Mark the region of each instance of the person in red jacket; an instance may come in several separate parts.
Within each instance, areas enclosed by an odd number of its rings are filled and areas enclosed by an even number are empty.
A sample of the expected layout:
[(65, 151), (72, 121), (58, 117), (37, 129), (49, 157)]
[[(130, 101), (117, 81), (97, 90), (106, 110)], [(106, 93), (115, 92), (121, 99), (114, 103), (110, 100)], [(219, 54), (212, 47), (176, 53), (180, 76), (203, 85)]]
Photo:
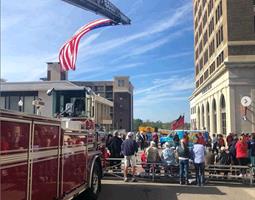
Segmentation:
[[(239, 165), (247, 165), (248, 151), (248, 145), (246, 139), (245, 140), (244, 136), (242, 136), (238, 139), (240, 140), (236, 143), (236, 157), (239, 163)], [(242, 169), (241, 171), (242, 175), (245, 173)]]

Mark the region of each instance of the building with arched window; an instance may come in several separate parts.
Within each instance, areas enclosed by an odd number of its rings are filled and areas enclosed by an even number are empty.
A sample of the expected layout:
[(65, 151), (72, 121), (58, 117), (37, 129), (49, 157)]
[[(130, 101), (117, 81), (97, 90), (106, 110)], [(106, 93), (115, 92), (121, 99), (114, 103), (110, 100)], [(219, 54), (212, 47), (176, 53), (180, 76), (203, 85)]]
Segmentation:
[[(190, 98), (191, 116), (191, 127), (194, 129), (206, 129), (212, 133), (218, 133), (227, 134), (231, 132), (239, 133), (242, 132), (255, 132), (255, 26), (254, 22), (255, 10), (255, 1), (217, 0), (193, 0), (194, 10), (194, 44), (195, 76), (195, 88)], [(248, 95), (252, 100), (252, 104), (247, 108), (245, 113), (241, 103), (241, 98)]]

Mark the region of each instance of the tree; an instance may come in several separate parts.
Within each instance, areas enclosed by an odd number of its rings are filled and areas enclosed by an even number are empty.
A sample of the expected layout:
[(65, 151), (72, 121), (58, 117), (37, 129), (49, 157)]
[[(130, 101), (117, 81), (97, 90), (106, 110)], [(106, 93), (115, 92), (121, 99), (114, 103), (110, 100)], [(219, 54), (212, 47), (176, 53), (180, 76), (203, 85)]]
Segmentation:
[(143, 123), (143, 120), (139, 119), (133, 119), (133, 129), (134, 131), (138, 131), (139, 125), (140, 127)]

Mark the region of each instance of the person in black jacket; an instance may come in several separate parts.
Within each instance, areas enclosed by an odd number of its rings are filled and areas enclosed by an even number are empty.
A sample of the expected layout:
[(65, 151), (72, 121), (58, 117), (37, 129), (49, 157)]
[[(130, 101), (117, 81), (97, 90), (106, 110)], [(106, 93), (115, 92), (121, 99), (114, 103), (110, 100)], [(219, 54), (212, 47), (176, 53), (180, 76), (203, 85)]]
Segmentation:
[[(111, 140), (110, 144), (109, 145), (110, 154), (110, 158), (120, 158), (122, 157), (121, 153), (121, 149), (122, 141), (117, 130), (113, 133), (114, 136)], [(121, 167), (120, 162), (121, 164), (121, 160), (114, 160), (109, 162), (111, 166), (116, 165), (116, 167), (120, 168)]]

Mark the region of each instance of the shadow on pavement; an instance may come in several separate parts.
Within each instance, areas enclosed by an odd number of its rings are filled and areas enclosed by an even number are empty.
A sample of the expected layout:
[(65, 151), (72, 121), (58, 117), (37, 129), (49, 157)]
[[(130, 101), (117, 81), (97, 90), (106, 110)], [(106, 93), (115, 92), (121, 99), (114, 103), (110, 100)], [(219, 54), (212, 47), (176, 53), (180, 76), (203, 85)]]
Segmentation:
[(182, 193), (192, 194), (196, 194), (217, 195), (225, 195), (225, 193), (222, 193), (220, 190), (213, 186), (208, 187), (186, 186), (180, 186), (172, 185), (174, 186), (164, 185), (144, 185), (140, 183), (138, 184), (127, 184), (119, 182), (118, 184), (103, 184), (102, 190), (101, 192), (98, 200), (120, 200), (118, 199), (125, 200), (146, 200), (150, 199), (163, 200), (177, 200), (179, 195), (184, 194)]

